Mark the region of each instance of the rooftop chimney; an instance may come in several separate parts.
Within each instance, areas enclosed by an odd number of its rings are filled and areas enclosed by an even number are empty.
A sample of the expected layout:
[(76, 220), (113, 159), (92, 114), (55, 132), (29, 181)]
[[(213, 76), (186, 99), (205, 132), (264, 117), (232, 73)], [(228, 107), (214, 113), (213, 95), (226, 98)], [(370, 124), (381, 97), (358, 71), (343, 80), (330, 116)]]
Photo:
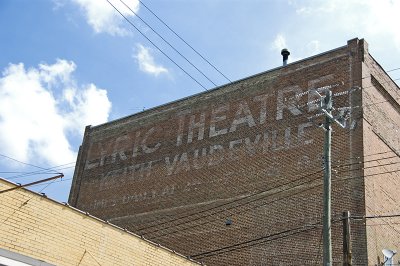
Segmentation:
[(283, 66), (286, 66), (287, 64), (289, 54), (290, 56), (290, 51), (289, 53), (288, 49), (285, 48), (281, 50), (281, 54), (283, 57)]

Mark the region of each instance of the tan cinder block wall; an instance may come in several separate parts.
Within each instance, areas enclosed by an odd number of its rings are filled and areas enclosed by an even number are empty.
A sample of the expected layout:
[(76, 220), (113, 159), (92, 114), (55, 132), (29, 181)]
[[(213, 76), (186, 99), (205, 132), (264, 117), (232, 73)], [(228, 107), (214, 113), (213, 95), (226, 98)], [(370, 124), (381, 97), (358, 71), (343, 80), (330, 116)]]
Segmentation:
[[(367, 53), (363, 66), (363, 110), (364, 128), (363, 132), (365, 145), (364, 149), (365, 203), (367, 216), (380, 216), (391, 215), (400, 213), (400, 195), (399, 191), (400, 179), (399, 168), (400, 170), (400, 136), (400, 89), (383, 70), (381, 66)], [(376, 265), (383, 262), (382, 249), (400, 250), (400, 217), (387, 217), (385, 218), (372, 218), (360, 221), (358, 223), (365, 222), (367, 234), (368, 254), (368, 265)], [(400, 258), (396, 254), (394, 262), (400, 261)]]
[[(132, 265), (198, 265), (198, 264), (163, 247), (157, 245), (98, 219), (87, 215), (75, 209), (56, 202), (24, 189), (19, 189), (0, 194), (0, 248), (8, 250), (56, 265), (119, 265), (123, 266)], [(0, 178), (0, 191), (16, 186)]]

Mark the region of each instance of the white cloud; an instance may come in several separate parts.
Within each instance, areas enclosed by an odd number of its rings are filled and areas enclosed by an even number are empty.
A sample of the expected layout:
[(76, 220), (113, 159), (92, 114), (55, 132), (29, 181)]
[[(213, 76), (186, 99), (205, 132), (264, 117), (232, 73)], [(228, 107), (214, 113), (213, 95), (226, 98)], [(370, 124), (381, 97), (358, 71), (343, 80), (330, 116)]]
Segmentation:
[[(4, 70), (0, 79), (0, 149), (4, 154), (22, 161), (30, 162), (45, 163), (53, 165), (74, 161), (76, 157), (76, 151), (70, 146), (69, 133), (82, 135), (85, 125), (102, 123), (107, 121), (111, 106), (105, 90), (99, 89), (93, 84), (78, 87), (75, 80), (70, 76), (76, 67), (74, 63), (63, 60), (58, 60), (54, 65), (40, 64), (37, 68), (25, 69), (23, 64), (11, 64)], [(56, 89), (61, 91), (60, 96), (56, 97)]]
[(369, 16), (371, 16), (371, 20), (367, 19), (365, 20), (367, 23), (366, 28), (370, 34), (378, 35), (382, 34), (386, 35), (386, 39), (393, 38), (398, 48), (400, 49), (400, 40), (399, 19), (398, 17), (400, 13), (400, 1), (383, 0), (379, 1), (373, 1), (369, 0)]
[(320, 47), (320, 42), (317, 40), (313, 40), (311, 41), (306, 45), (307, 51), (308, 54), (312, 55), (317, 54), (321, 52)]
[(287, 48), (286, 40), (283, 34), (278, 34), (273, 41), (271, 45), (271, 47), (273, 50), (277, 50), (280, 51), (284, 48)]
[(400, 48), (400, 32), (398, 29), (399, 22), (398, 15), (400, 12), (400, 1), (386, 0), (354, 0), (350, 1), (346, 0), (332, 0), (328, 1), (320, 0), (310, 0), (306, 1), (291, 1), (288, 3), (296, 9), (296, 13), (304, 17), (308, 17), (313, 20), (321, 21), (326, 23), (319, 23), (319, 28), (331, 33), (341, 31), (354, 34), (353, 38), (360, 34), (364, 36), (357, 36), (367, 38), (370, 40), (380, 39), (385, 41), (380, 43), (387, 43), (393, 41), (398, 48)]
[(157, 76), (163, 73), (168, 74), (168, 70), (164, 67), (155, 63), (154, 58), (151, 54), (151, 52), (150, 48), (145, 47), (141, 44), (137, 44), (136, 54), (132, 56), (137, 60), (137, 61), (139, 65), (139, 69), (144, 72), (152, 75)]
[(108, 99), (107, 95), (107, 91), (98, 88), (93, 84), (88, 84), (84, 90), (77, 90), (77, 88), (66, 88), (64, 91), (63, 99), (68, 103), (71, 108), (71, 111), (65, 114), (66, 129), (72, 132), (79, 132), (81, 133), (85, 126), (89, 124), (94, 125), (100, 124), (106, 122), (111, 108), (111, 104)]
[[(284, 48), (288, 49), (290, 53), (291, 49), (291, 47), (288, 43), (284, 34), (280, 33), (276, 35), (270, 46), (271, 49), (279, 53), (281, 53), (281, 50)], [(289, 64), (291, 62), (292, 62), (300, 60), (301, 58), (296, 56), (290, 55), (288, 59)]]
[[(276, 51), (280, 49), (284, 46), (290, 50), (289, 63), (340, 46), (345, 45), (346, 41), (357, 37), (365, 39), (369, 44), (369, 51), (374, 55), (376, 59), (382, 62), (378, 55), (384, 58), (388, 50), (397, 51), (400, 49), (400, 30), (398, 30), (399, 21), (398, 16), (400, 12), (400, 1), (386, 0), (382, 0), (378, 1), (374, 0), (331, 0), (327, 1), (323, 0), (288, 0), (288, 3), (291, 8), (293, 13), (286, 18), (286, 23), (281, 26), (276, 33), (275, 38), (268, 44), (270, 48)], [(385, 62), (391, 69), (396, 65), (396, 60), (389, 58)], [(294, 25), (301, 25), (301, 27), (293, 26)]]
[[(125, 35), (129, 32), (123, 28), (121, 23), (124, 22), (124, 18), (105, 0), (71, 0), (80, 6), (84, 10), (85, 14), (88, 24), (92, 26), (93, 30), (97, 33), (107, 33), (113, 35), (117, 35), (121, 36)], [(126, 7), (121, 1), (117, 0), (109, 0), (125, 17), (134, 16), (133, 12)], [(123, 0), (134, 12), (138, 12), (139, 8), (139, 0)]]

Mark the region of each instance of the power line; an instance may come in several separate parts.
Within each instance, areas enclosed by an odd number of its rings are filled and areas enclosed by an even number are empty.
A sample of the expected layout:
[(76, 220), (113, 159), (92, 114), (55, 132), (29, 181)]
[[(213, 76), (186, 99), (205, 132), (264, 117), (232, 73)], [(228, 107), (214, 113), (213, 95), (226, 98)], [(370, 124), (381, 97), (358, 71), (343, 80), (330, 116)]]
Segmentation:
[[(262, 244), (268, 242), (286, 237), (296, 234), (315, 229), (316, 227), (320, 225), (320, 221), (319, 223), (308, 224), (298, 227), (282, 231), (264, 236), (248, 240), (231, 245), (212, 250), (189, 256), (195, 259), (200, 259), (206, 257), (214, 256), (222, 254), (227, 252), (231, 252), (240, 249), (247, 248), (251, 246)], [(287, 234), (291, 232), (293, 234)], [(261, 240), (265, 241), (259, 242)]]
[[(165, 221), (161, 223), (155, 224), (143, 228), (137, 229), (140, 231), (148, 229), (154, 227), (159, 226), (164, 224), (173, 222), (179, 220), (202, 213), (215, 209), (222, 207), (237, 201), (241, 201), (250, 197), (252, 197), (259, 194), (260, 193), (256, 193), (247, 196), (243, 198), (236, 199), (236, 200), (225, 203), (219, 205), (202, 211), (190, 214), (174, 219)], [(150, 233), (155, 232), (153, 231), (149, 232), (147, 233)], [(266, 191), (261, 191), (261, 193), (265, 192)], [(300, 178), (300, 179), (304, 178), (304, 176)], [(274, 190), (276, 188), (275, 186)], [(208, 216), (210, 215), (205, 215)]]
[(152, 27), (144, 20), (133, 10), (122, 0), (118, 0), (122, 3), (137, 17), (148, 27), (159, 37), (170, 47), (177, 53), (187, 62), (193, 67), (203, 76), (215, 86), (219, 86), (215, 83), (197, 67), (190, 61), (181, 53), (169, 42), (163, 37)]
[[(186, 217), (188, 217), (193, 215), (197, 215), (200, 213), (193, 213), (195, 214), (190, 214), (182, 216), (176, 219), (164, 221), (160, 223), (154, 224), (153, 222), (153, 225), (147, 226), (145, 228), (141, 228), (138, 230), (145, 230), (149, 228), (157, 226), (161, 224), (164, 224), (172, 222), (176, 220), (180, 220)], [(229, 202), (227, 203), (222, 203), (222, 205), (215, 206), (215, 208), (213, 207), (210, 209), (204, 210), (204, 212), (211, 211), (209, 210), (215, 209), (228, 204), (230, 204), (233, 202)], [(243, 192), (237, 190), (235, 184), (229, 180), (226, 181), (229, 182), (232, 184), (232, 188), (239, 192), (243, 194)], [(258, 191), (261, 191), (259, 190), (261, 189), (257, 188)], [(313, 160), (315, 161), (319, 161), (319, 159), (317, 160)], [(241, 200), (243, 199), (239, 199), (237, 201)], [(269, 159), (265, 160), (268, 161), (268, 160)], [(244, 197), (247, 198), (247, 197), (248, 196)], [(249, 196), (251, 196), (250, 194)], [(234, 201), (236, 201), (235, 199)], [(303, 177), (304, 179), (304, 176)], [(253, 184), (254, 186), (254, 183)], [(201, 212), (202, 214), (202, 211)]]
[[(186, 218), (213, 210), (213, 209), (217, 209), (227, 205), (229, 205), (235, 202), (242, 201), (264, 193), (269, 190), (263, 190), (257, 189), (256, 191), (251, 193), (247, 195), (218, 205), (201, 211), (184, 215), (180, 217), (167, 220), (160, 223), (155, 224), (147, 226), (143, 228), (138, 229), (138, 231), (146, 230), (150, 228), (177, 221)], [(322, 171), (323, 170), (318, 170), (318, 171), (307, 174), (306, 174), (295, 180), (290, 181), (285, 184), (280, 184), (280, 185), (273, 188), (271, 188), (271, 190), (279, 188), (292, 183), (303, 179), (306, 177)], [(235, 188), (235, 184), (232, 183), (232, 188)], [(312, 160), (314, 161), (318, 161), (321, 159), (316, 159), (318, 160)], [(206, 214), (205, 216), (210, 216)]]
[(47, 168), (46, 168), (29, 163), (24, 162), (11, 157), (0, 153), (0, 157), (1, 156), (10, 160), (12, 160), (25, 165), (31, 166), (42, 170), (27, 172), (14, 172), (8, 171), (10, 172), (5, 171), (1, 172), (0, 173), (17, 173), (20, 175), (12, 176), (4, 179), (11, 180), (16, 178), (23, 177), (38, 174), (59, 174), (59, 172), (55, 171), (48, 171), (51, 170), (62, 170), (72, 168), (75, 166), (60, 168), (62, 166), (67, 166), (67, 165), (75, 163), (76, 162), (72, 162), (55, 166)]
[[(211, 208), (203, 210), (198, 212), (185, 215), (174, 219), (170, 219), (157, 224), (155, 224), (138, 229), (138, 231), (141, 231), (149, 229), (153, 227), (157, 227), (161, 226), (165, 224), (172, 223), (189, 217), (196, 216), (202, 213), (208, 212), (214, 209), (217, 209), (234, 203), (235, 202), (242, 201), (255, 196), (261, 193), (265, 193), (264, 189), (263, 191), (255, 193), (253, 193), (245, 197), (237, 199), (233, 201), (227, 202)], [(342, 167), (360, 164), (361, 163), (365, 163), (383, 160), (386, 159), (395, 158), (398, 156), (392, 156), (390, 157), (380, 158), (372, 160), (367, 160), (354, 162), (350, 164), (343, 164), (335, 165), (334, 168), (336, 169)], [(387, 151), (385, 152), (381, 152), (373, 154), (367, 154), (363, 157), (373, 156), (388, 153), (392, 151)], [(150, 232), (146, 232), (145, 234), (149, 234), (155, 232), (154, 230)], [(208, 214), (204, 216), (206, 217), (211, 215), (209, 214)], [(359, 159), (361, 157), (354, 157)], [(158, 231), (163, 229), (159, 229), (155, 231)], [(354, 158), (348, 158), (350, 159), (348, 160), (352, 159)], [(181, 224), (185, 223), (184, 221), (183, 223), (179, 223)], [(360, 169), (356, 169), (354, 170), (358, 170)], [(276, 186), (275, 189), (277, 188)]]
[[(264, 190), (260, 190), (257, 186), (257, 184), (262, 183), (264, 182), (262, 181), (261, 181), (257, 183), (252, 183), (252, 188), (256, 187), (257, 188), (256, 192), (253, 192), (249, 195), (236, 199), (235, 200), (220, 204), (217, 206), (206, 209), (206, 210), (190, 214), (187, 214), (183, 216), (165, 221), (155, 224), (151, 225), (147, 225), (146, 227), (138, 229), (139, 231), (148, 229), (153, 227), (172, 222), (178, 220), (180, 220), (193, 215), (197, 215), (201, 213), (210, 211), (211, 210), (216, 209), (234, 202), (244, 200), (255, 195), (252, 194), (256, 193), (256, 195), (260, 193), (257, 192), (261, 192), (261, 193), (265, 192)], [(236, 192), (244, 194), (243, 193), (245, 192), (242, 190), (238, 190), (233, 181), (227, 180), (232, 186), (230, 188), (234, 189)], [(302, 176), (297, 181), (312, 174), (314, 174), (313, 173)], [(312, 162), (319, 161), (321, 159), (317, 159), (317, 160), (310, 161)], [(274, 188), (278, 188), (281, 186), (286, 185), (284, 184), (279, 186)], [(288, 185), (289, 184), (295, 181), (289, 181)], [(322, 170), (317, 171), (318, 172)]]
[[(399, 158), (398, 154), (393, 156), (387, 157), (370, 160), (365, 161), (361, 161), (352, 163), (339, 165), (332, 167), (332, 169), (341, 168), (356, 165), (368, 163), (373, 162), (377, 162), (383, 160), (391, 159), (395, 158)], [(357, 170), (366, 169), (376, 167), (374, 166), (370, 166), (368, 167), (363, 167), (356, 169), (351, 169), (339, 171), (339, 172), (343, 172)], [(396, 163), (391, 163), (379, 165), (377, 166), (383, 166), (400, 163), (400, 162), (394, 162)]]
[[(66, 166), (71, 164), (75, 164), (75, 162), (72, 162), (64, 164), (42, 169), (45, 171), (36, 171), (21, 173), (21, 174), (5, 178), (8, 180), (10, 180), (23, 177), (35, 175), (48, 174), (56, 174), (59, 172), (55, 172), (61, 170), (63, 170), (73, 168), (76, 166), (63, 167), (61, 166)], [(53, 169), (55, 170), (57, 171), (48, 171)]]
[[(170, 57), (164, 52), (141, 31), (125, 16), (108, 0), (106, 0), (120, 15), (144, 37), (158, 49), (162, 53), (172, 62), (186, 74), (197, 83), (206, 91), (208, 91), (204, 86), (186, 71), (181, 67)], [(139, 0), (139, 2), (163, 24), (189, 47), (196, 52), (199, 56), (213, 67), (217, 71), (229, 81), (233, 82), (228, 78), (205, 58), (199, 53), (189, 44), (181, 37), (170, 27), (160, 18), (148, 7), (143, 2)], [(217, 85), (213, 82), (206, 76), (185, 57), (178, 51), (158, 33), (135, 12), (122, 0), (120, 0), (126, 7), (142, 21), (154, 32), (170, 46), (187, 61), (200, 72), (204, 76), (211, 82), (216, 86)], [(393, 69), (386, 72), (394, 71), (398, 69)], [(359, 79), (361, 80), (370, 76)], [(393, 79), (396, 80), (398, 79)]]
[[(193, 213), (195, 214), (191, 214), (180, 217), (176, 219), (165, 221), (159, 224), (149, 226), (144, 228), (140, 228), (139, 231), (148, 229), (149, 228), (157, 226), (168, 223), (174, 222), (174, 221), (182, 219), (193, 215), (197, 215), (199, 213)], [(230, 204), (233, 202), (229, 202), (221, 205), (216, 206), (210, 209), (205, 210), (198, 212), (201, 213), (206, 212), (212, 209), (215, 209), (228, 204)], [(368, 155), (364, 155), (367, 156), (371, 156), (375, 154), (370, 154)], [(388, 152), (383, 152), (381, 153), (376, 153), (379, 154), (386, 153)], [(238, 201), (242, 199), (238, 199), (234, 201)], [(378, 159), (381, 160), (385, 158), (383, 158)], [(335, 166), (335, 168), (338, 167), (340, 166)], [(365, 161), (363, 162), (367, 162), (369, 161)], [(154, 232), (152, 231), (153, 232), (148, 232), (150, 233)], [(251, 195), (250, 195), (248, 196), (253, 196)], [(360, 161), (359, 163), (361, 163)], [(346, 166), (348, 166), (347, 164)], [(247, 198), (246, 196), (245, 198)]]
[(363, 167), (355, 169), (350, 169), (342, 171), (339, 172), (345, 172), (352, 171), (361, 170), (373, 168), (377, 167), (381, 167), (391, 165), (399, 164), (400, 162), (396, 162), (394, 163), (381, 164), (379, 165), (373, 166)]
[[(225, 211), (229, 209), (234, 209), (265, 198), (288, 191), (305, 184), (313, 182), (319, 179), (321, 177), (317, 177), (317, 178), (307, 181), (295, 186), (265, 196), (245, 203), (228, 208)], [(389, 173), (399, 172), (399, 170), (390, 171), (382, 172), (374, 174), (358, 176), (354, 177), (352, 176), (344, 178), (331, 180), (333, 182), (340, 182), (345, 181), (351, 179), (362, 178), (379, 175)], [(273, 203), (279, 201), (283, 199), (287, 199), (287, 197), (283, 197), (281, 198), (275, 199), (256, 206), (250, 207), (242, 211), (235, 213), (236, 215), (265, 206), (267, 204)], [(193, 222), (200, 219), (193, 219), (189, 221), (174, 225), (154, 231), (155, 232), (168, 229), (174, 227), (185, 224)], [(291, 196), (292, 196), (306, 192), (312, 189), (314, 189), (318, 186), (322, 185), (322, 183), (303, 190), (301, 190), (296, 193), (292, 193)], [(159, 238), (168, 235), (172, 235), (183, 230), (174, 230), (176, 231), (169, 232), (159, 235), (154, 236), (153, 238)], [(207, 221), (190, 227), (192, 228), (207, 224), (214, 221)], [(207, 216), (212, 216), (215, 214), (219, 214), (222, 212), (217, 212)], [(375, 167), (380, 167), (379, 165)], [(152, 233), (154, 232), (149, 232)]]
[(132, 27), (133, 27), (145, 38), (158, 50), (165, 56), (180, 69), (194, 81), (199, 85), (206, 91), (208, 91), (207, 88), (191, 75), (186, 71), (169, 56), (159, 47), (152, 41), (137, 27), (124, 15), (123, 15), (121, 11), (116, 8), (109, 0), (105, 0), (127, 21)]
[[(233, 203), (237, 201), (241, 201), (251, 197), (253, 197), (261, 193), (265, 193), (267, 191), (263, 190), (257, 189), (258, 191), (247, 196), (236, 199), (232, 201), (220, 204), (217, 206), (210, 208), (204, 210), (199, 212), (188, 214), (185, 215), (177, 218), (167, 220), (160, 223), (155, 224), (151, 225), (148, 225), (139, 229), (137, 229), (137, 231), (141, 231), (146, 230), (150, 228), (158, 226), (169, 223), (189, 217), (193, 216), (194, 215), (198, 215), (201, 213), (207, 212)], [(315, 174), (313, 173), (309, 174), (307, 174), (294, 181), (290, 181), (288, 184), (295, 182), (304, 178), (310, 175)], [(232, 188), (235, 188), (235, 184), (232, 183)], [(272, 189), (275, 189), (281, 187), (279, 186), (274, 188)], [(318, 160), (314, 160), (314, 161), (318, 161), (321, 159), (316, 159)], [(323, 170), (318, 170), (317, 173), (321, 171)], [(284, 186), (286, 184), (284, 184), (280, 186)]]
[[(323, 170), (319, 170), (309, 174), (304, 175), (297, 179), (288, 182), (277, 187), (272, 188), (267, 190), (262, 190), (244, 197), (225, 203), (219, 205), (211, 208), (207, 209), (194, 213), (189, 214), (173, 219), (166, 221), (153, 225), (148, 226), (137, 230), (138, 232), (149, 229), (155, 227), (161, 226), (165, 224), (171, 223), (203, 213), (216, 209), (241, 201), (260, 195), (272, 190), (278, 189), (285, 186), (289, 185), (303, 179), (307, 177), (318, 173)], [(159, 229), (148, 232), (142, 234), (151, 234), (163, 230), (197, 220), (211, 216), (220, 212), (218, 211), (210, 214), (206, 214), (195, 219), (185, 222), (183, 222)], [(230, 209), (239, 207), (243, 205), (251, 203), (251, 202), (259, 200), (272, 195), (265, 195), (267, 196), (250, 201), (240, 205), (236, 205), (225, 210), (225, 211)], [(376, 159), (367, 161), (365, 162), (373, 162), (398, 157), (397, 154), (396, 156), (381, 158)], [(358, 165), (361, 162), (355, 162), (351, 164), (344, 164), (335, 166), (334, 168), (338, 168), (344, 166)], [(379, 153), (366, 155), (369, 156), (384, 154), (383, 152)]]
[(400, 225), (400, 222), (385, 222), (387, 223), (382, 223), (376, 224), (378, 223), (370, 224), (365, 224), (365, 226), (372, 226), (370, 227), (377, 226), (388, 226), (393, 228), (391, 229), (395, 229), (391, 226), (394, 225)]
[[(318, 175), (318, 177), (308, 181), (306, 181), (298, 185), (282, 190), (248, 202), (228, 208), (226, 210), (233, 209), (264, 199), (268, 197), (274, 196), (281, 193), (287, 192), (294, 189), (298, 188), (300, 186), (317, 181), (317, 180), (321, 178)], [(264, 203), (259, 205), (253, 206), (248, 207), (242, 211), (236, 212), (235, 215), (241, 214), (246, 212), (248, 211), (252, 211), (268, 204), (274, 203), (281, 200), (286, 199), (287, 199), (287, 197), (283, 197), (281, 198), (275, 199)], [(158, 238), (163, 237), (167, 235), (171, 235), (179, 232), (182, 230), (177, 229), (177, 230), (159, 235), (158, 235), (153, 238)], [(209, 220), (204, 222), (190, 227), (192, 230), (192, 228), (200, 226), (214, 222), (214, 220)], [(301, 190), (296, 193), (291, 194), (291, 196), (297, 195), (308, 191), (315, 188), (316, 186), (303, 190)], [(192, 219), (194, 220), (183, 223), (184, 224), (198, 220), (200, 219)], [(220, 212), (214, 213), (215, 214), (221, 214), (221, 210)], [(173, 227), (177, 226), (179, 225), (173, 225), (175, 226)], [(163, 230), (167, 229), (169, 228), (163, 228), (165, 229)]]
[(233, 82), (218, 69), (208, 60), (201, 54), (195, 49), (194, 49), (192, 45), (191, 45), (186, 41), (179, 35), (168, 25), (158, 16), (147, 6), (142, 2), (144, 1), (139, 0), (140, 3), (152, 14), (164, 25), (173, 33), (183, 42), (190, 48), (206, 62), (220, 74), (227, 80), (230, 82)]
[[(394, 173), (399, 173), (400, 171), (400, 169), (398, 169), (394, 170), (388, 171), (377, 173), (367, 175), (355, 176), (350, 176), (342, 178), (337, 178), (339, 179), (332, 180), (332, 182), (340, 182), (352, 179), (364, 178), (369, 177), (385, 174)], [(375, 167), (379, 167), (379, 164), (378, 166)]]
[[(301, 93), (288, 98), (290, 100), (296, 99), (298, 101), (300, 98), (309, 94), (316, 90), (322, 90), (326, 88), (331, 89), (339, 87), (343, 82), (339, 83), (338, 83), (331, 85), (321, 87), (312, 89), (312, 90), (309, 89)], [(349, 110), (360, 108), (362, 108), (379, 104), (388, 102), (392, 102), (394, 100), (400, 100), (400, 96), (399, 98), (395, 98), (383, 101), (376, 103), (366, 104), (361, 106), (347, 107), (345, 108)], [(337, 96), (341, 96), (343, 92), (348, 92), (345, 94), (351, 93), (356, 90), (366, 90), (366, 89), (375, 87), (375, 85), (370, 85), (372, 86), (360, 87), (352, 87), (352, 88), (332, 95), (335, 97)], [(296, 107), (300, 109), (308, 106), (317, 101), (312, 101), (310, 102), (305, 103), (307, 104), (299, 105), (299, 103)], [(308, 117), (309, 120), (313, 120), (314, 118), (322, 115), (324, 113), (318, 113), (310, 117)], [(360, 81), (367, 78), (369, 78), (373, 75), (369, 75), (361, 78), (357, 80), (352, 81)], [(396, 80), (400, 80), (400, 78), (399, 78), (388, 81), (382, 82), (383, 83), (389, 83)], [(393, 69), (396, 70), (398, 69)]]
[[(340, 182), (355, 178), (362, 178), (379, 175), (388, 173), (399, 172), (399, 170), (394, 170), (396, 171), (387, 171), (369, 175), (365, 175), (354, 177), (339, 179), (332, 180), (332, 182)], [(253, 207), (247, 208), (247, 209), (240, 212), (236, 212), (236, 214), (246, 212), (250, 210), (254, 210), (255, 209), (280, 200), (287, 199), (287, 197), (283, 197), (274, 200), (265, 202), (262, 204)], [(323, 184), (316, 184), (316, 185), (307, 189), (298, 192), (290, 195), (292, 196), (309, 191), (309, 190), (314, 189)], [(181, 230), (177, 230), (172, 232), (168, 232), (164, 234), (154, 237), (152, 238), (159, 238), (163, 236), (168, 235), (169, 236), (173, 234), (181, 231), (185, 231), (185, 229)], [(200, 225), (204, 225), (214, 221), (209, 221), (201, 224), (197, 224), (191, 227), (191, 229)], [(316, 180), (315, 178), (314, 181)]]
[[(235, 209), (242, 206), (258, 201), (277, 194), (282, 193), (308, 183), (318, 180), (321, 177), (317, 177), (317, 178), (310, 180), (289, 188), (265, 196), (240, 204), (226, 208), (224, 212), (231, 209)], [(198, 218), (172, 225), (145, 233), (143, 234), (150, 234), (166, 230), (170, 228), (180, 226), (185, 224), (194, 222), (198, 220), (216, 215), (220, 214), (222, 211), (216, 211), (212, 213), (204, 215)], [(275, 202), (286, 198), (279, 198), (279, 199), (271, 201), (255, 207), (251, 207), (245, 210), (240, 212), (236, 212), (235, 214), (239, 214), (255, 208), (258, 208), (267, 204)], [(171, 221), (164, 222), (163, 224), (172, 222), (198, 214), (196, 212), (195, 214), (191, 214), (184, 217), (181, 217)], [(154, 236), (156, 237), (162, 237), (166, 235), (170, 235), (179, 232), (180, 230), (175, 231), (166, 233), (159, 235)], [(277, 189), (276, 187), (271, 189), (263, 191), (254, 195), (250, 195), (249, 198), (262, 193), (268, 192), (268, 191)], [(204, 222), (191, 227), (195, 227), (207, 224), (214, 221), (211, 220)], [(295, 195), (311, 190), (306, 188), (306, 190), (302, 190), (297, 193), (291, 195)], [(294, 181), (294, 182), (304, 178), (305, 177), (300, 178)], [(221, 207), (219, 206), (210, 209), (215, 209)], [(209, 210), (205, 210), (198, 213), (205, 212)], [(284, 186), (293, 182), (288, 183), (281, 186)], [(150, 227), (158, 226), (159, 225), (154, 225)], [(222, 205), (227, 205), (232, 202), (225, 204)], [(310, 188), (314, 190), (314, 187)], [(240, 199), (235, 201), (242, 200)], [(380, 166), (375, 166), (378, 167)]]
[(4, 154), (0, 154), (0, 156), (1, 156), (10, 160), (12, 160), (19, 163), (30, 166), (40, 169), (44, 170), (48, 170), (44, 168), (39, 166), (24, 162), (13, 158), (5, 155)]
[(373, 215), (357, 216), (352, 216), (349, 218), (356, 219), (376, 219), (387, 218), (400, 217), (400, 214), (389, 214), (385, 215)]
[[(187, 215), (167, 221), (154, 225), (138, 229), (137, 231), (141, 231), (144, 230), (169, 223), (171, 223), (177, 221), (196, 215), (210, 211), (216, 209), (229, 205), (233, 203), (254, 197), (279, 188), (282, 187), (289, 185), (303, 179), (307, 177), (318, 173), (322, 171), (321, 169), (310, 174), (304, 175), (299, 178), (273, 188), (267, 190), (263, 190), (246, 196), (242, 198), (236, 199), (232, 201), (225, 203), (219, 205), (208, 209), (197, 212), (196, 213)], [(168, 227), (154, 230), (154, 231), (143, 233), (144, 234), (150, 234), (163, 230), (170, 228), (171, 226)], [(206, 215), (199, 217), (201, 218), (194, 219), (198, 220), (205, 217), (209, 217), (215, 214), (217, 214), (220, 212), (218, 211), (211, 214), (204, 214)], [(182, 222), (184, 223), (179, 223), (172, 226), (174, 227), (183, 224), (188, 223), (186, 222)], [(247, 204), (252, 202), (252, 201), (245, 203)], [(194, 221), (194, 220), (193, 218), (190, 222)], [(224, 210), (229, 210), (230, 208), (226, 209)]]
[[(345, 109), (352, 110), (362, 108), (362, 109), (366, 107), (373, 106), (375, 106), (379, 104), (388, 103), (388, 102), (390, 103), (393, 101), (391, 100), (386, 100), (378, 102), (367, 104), (366, 104), (359, 106), (345, 107), (341, 109)], [(324, 113), (318, 113), (318, 114), (308, 117), (308, 120), (314, 120), (315, 118), (321, 116), (319, 115)], [(393, 98), (393, 100), (400, 100), (400, 96), (399, 98)]]
[[(374, 153), (370, 154), (367, 154), (362, 156), (350, 157), (344, 160), (333, 160), (332, 162), (344, 163), (346, 161), (350, 161), (354, 159), (359, 159), (373, 156), (385, 154), (389, 153), (393, 153), (394, 152), (390, 150), (390, 151)], [(374, 160), (380, 160), (394, 158), (399, 156), (395, 155), (393, 156), (383, 158), (375, 159)], [(350, 164), (347, 164), (337, 165), (334, 167), (339, 167), (352, 165), (358, 162), (354, 162)], [(369, 162), (371, 161), (359, 161), (358, 163)]]
[(392, 69), (385, 72), (390, 72), (398, 70), (400, 70), (400, 68), (394, 68), (396, 69)]
[[(10, 177), (5, 179), (10, 180), (23, 177), (31, 176), (35, 175), (48, 174), (53, 174), (58, 172), (53, 171), (49, 172), (35, 171), (33, 172), (28, 172), (22, 173), (22, 174), (18, 176), (16, 176)], [(60, 167), (53, 167), (48, 169), (51, 170), (53, 169), (57, 171), (65, 170), (70, 169), (76, 167), (74, 166), (62, 167), (58, 166)]]

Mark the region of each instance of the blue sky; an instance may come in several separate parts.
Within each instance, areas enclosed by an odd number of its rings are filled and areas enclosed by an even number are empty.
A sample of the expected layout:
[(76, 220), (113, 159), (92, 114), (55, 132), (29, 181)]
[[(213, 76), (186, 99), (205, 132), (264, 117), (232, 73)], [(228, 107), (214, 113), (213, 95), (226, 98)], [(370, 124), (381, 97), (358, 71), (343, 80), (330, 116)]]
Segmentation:
[[(25, 183), (49, 177), (55, 174), (31, 165), (47, 168), (62, 165), (58, 171), (65, 173), (64, 181), (32, 187), (35, 191), (45, 192), (49, 197), (62, 201), (67, 201), (75, 161), (85, 125), (94, 125), (102, 123), (203, 91), (202, 87), (190, 78), (121, 17), (106, 0), (0, 0), (0, 176), (14, 182)], [(296, 61), (346, 44), (347, 40), (357, 37), (367, 39), (370, 52), (385, 70), (400, 68), (400, 18), (400, 1), (380, 0), (201, 0), (143, 0), (141, 1), (231, 80), (237, 80), (281, 65), (280, 49), (287, 47), (291, 51), (290, 62)], [(124, 0), (126, 4), (217, 85), (222, 85), (229, 82), (205, 62), (172, 33), (137, 0)], [(165, 43), (137, 17), (118, 0), (109, 0), (137, 27), (174, 61), (207, 89), (216, 87)], [(393, 79), (400, 78), (400, 70), (389, 72)]]

